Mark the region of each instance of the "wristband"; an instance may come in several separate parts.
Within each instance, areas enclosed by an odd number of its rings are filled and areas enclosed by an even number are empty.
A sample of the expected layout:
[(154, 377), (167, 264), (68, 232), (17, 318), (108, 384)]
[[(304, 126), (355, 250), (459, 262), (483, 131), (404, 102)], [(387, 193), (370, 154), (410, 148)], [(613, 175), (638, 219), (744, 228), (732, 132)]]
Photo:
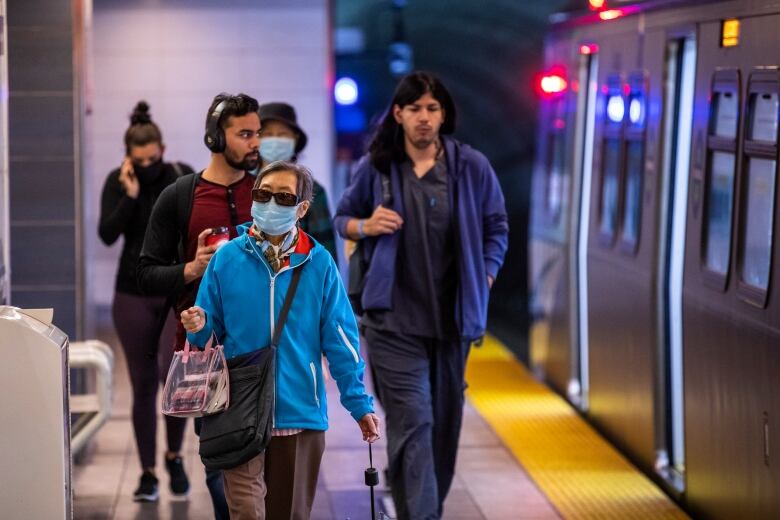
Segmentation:
[(364, 219), (360, 219), (358, 222), (357, 227), (357, 233), (359, 238), (362, 239), (366, 237), (366, 235), (363, 230), (363, 226), (365, 221)]

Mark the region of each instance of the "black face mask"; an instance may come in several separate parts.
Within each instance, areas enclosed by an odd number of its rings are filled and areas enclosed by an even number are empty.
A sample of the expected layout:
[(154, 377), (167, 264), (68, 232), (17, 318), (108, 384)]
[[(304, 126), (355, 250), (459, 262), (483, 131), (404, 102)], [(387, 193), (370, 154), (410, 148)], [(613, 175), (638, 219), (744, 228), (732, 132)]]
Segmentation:
[(162, 159), (158, 159), (157, 161), (145, 167), (142, 167), (134, 164), (133, 167), (134, 173), (141, 184), (150, 184), (156, 181), (161, 175), (163, 168), (163, 164)]

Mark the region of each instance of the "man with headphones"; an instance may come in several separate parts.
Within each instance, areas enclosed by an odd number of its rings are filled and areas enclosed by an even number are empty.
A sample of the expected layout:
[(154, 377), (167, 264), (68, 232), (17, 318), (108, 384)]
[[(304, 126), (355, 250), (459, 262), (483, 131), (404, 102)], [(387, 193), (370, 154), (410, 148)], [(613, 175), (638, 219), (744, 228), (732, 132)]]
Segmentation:
[[(178, 314), (194, 304), (201, 278), (218, 245), (208, 244), (207, 237), (219, 228), (227, 228), (231, 239), (237, 236), (236, 226), (252, 220), (251, 213), (253, 177), (246, 172), (256, 169), (259, 163), (260, 122), (258, 101), (246, 94), (230, 95), (223, 93), (216, 96), (209, 107), (206, 120), (204, 142), (212, 153), (209, 165), (201, 172), (183, 176), (162, 191), (153, 208), (146, 232), (137, 271), (139, 288), (147, 294), (168, 296)], [(221, 472), (207, 472), (206, 478), (218, 520), (229, 518), (223, 489)], [(187, 335), (179, 322), (175, 348), (182, 349)]]

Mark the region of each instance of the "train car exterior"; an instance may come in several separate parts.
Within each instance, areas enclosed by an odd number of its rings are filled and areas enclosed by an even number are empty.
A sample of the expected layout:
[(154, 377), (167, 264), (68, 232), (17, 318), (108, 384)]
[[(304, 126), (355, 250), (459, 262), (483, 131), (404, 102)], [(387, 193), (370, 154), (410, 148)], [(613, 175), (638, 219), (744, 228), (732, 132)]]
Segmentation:
[(780, 417), (780, 301), (777, 297), (780, 272), (777, 207), (778, 125), (780, 103), (780, 2), (772, 0), (669, 1), (621, 4), (555, 23), (546, 45), (537, 157), (532, 190), (530, 269), (533, 316), (531, 359), (533, 370), (567, 398), (640, 467), (698, 518), (780, 518), (780, 462), (772, 449), (780, 444), (777, 422)]
[(8, 152), (8, 138), (7, 134), (8, 124), (7, 104), (8, 94), (7, 37), (6, 10), (5, 3), (0, 1), (0, 48), (0, 94), (0, 305), (8, 305), (10, 297), (10, 250), (9, 239), (10, 235), (9, 184), (8, 167), (9, 163)]

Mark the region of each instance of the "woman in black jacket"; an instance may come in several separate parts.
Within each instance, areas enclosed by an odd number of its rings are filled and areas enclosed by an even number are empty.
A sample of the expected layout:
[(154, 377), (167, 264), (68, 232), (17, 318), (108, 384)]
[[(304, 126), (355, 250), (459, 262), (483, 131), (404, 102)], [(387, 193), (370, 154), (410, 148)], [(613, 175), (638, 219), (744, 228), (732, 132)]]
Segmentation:
[[(155, 202), (162, 190), (183, 173), (192, 173), (192, 169), (183, 165), (162, 162), (164, 147), (160, 130), (150, 117), (149, 106), (141, 100), (136, 106), (130, 118), (131, 123), (124, 136), (126, 155), (120, 167), (109, 173), (103, 188), (99, 234), (105, 245), (112, 245), (123, 234), (124, 242), (117, 274), (112, 312), (115, 327), (125, 354), (133, 391), (132, 418), (142, 470), (139, 485), (134, 494), (134, 501), (155, 501), (159, 498), (158, 481), (155, 473), (157, 412), (156, 397), (160, 381), (164, 382), (173, 352), (173, 338), (175, 323), (169, 316), (170, 310), (166, 298), (144, 296), (138, 287), (136, 280), (136, 268), (149, 218)], [(176, 495), (186, 495), (190, 489), (180, 453), (187, 419), (166, 417), (167, 437), (166, 467), (170, 475), (170, 491)]]

